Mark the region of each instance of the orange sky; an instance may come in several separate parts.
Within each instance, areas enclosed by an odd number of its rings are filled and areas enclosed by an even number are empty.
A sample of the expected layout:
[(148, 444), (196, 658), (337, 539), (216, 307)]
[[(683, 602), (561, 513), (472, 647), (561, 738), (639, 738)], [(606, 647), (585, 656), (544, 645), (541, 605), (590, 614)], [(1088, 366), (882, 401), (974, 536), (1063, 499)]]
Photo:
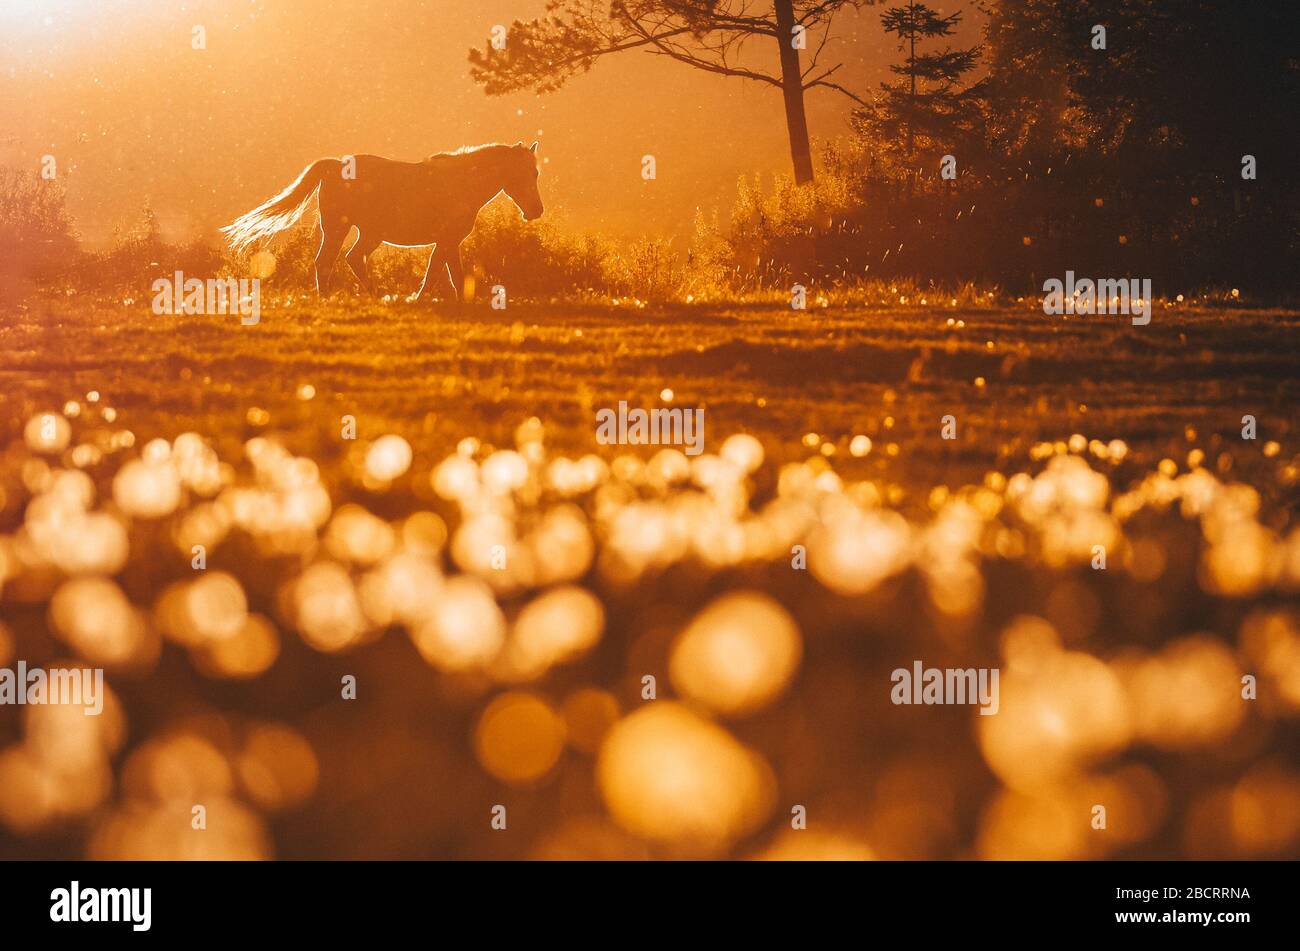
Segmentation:
[[(541, 0), (0, 0), (0, 164), (39, 169), (42, 155), (54, 154), (78, 230), (92, 247), (106, 242), (114, 225), (134, 220), (146, 201), (153, 205), (170, 240), (207, 234), (286, 185), (311, 159), (366, 151), (406, 160), (480, 141), (540, 139), (547, 163), (542, 185), (547, 207), (577, 227), (615, 234), (686, 233), (696, 206), (727, 208), (741, 173), (789, 172), (788, 142), (777, 88), (711, 75), (659, 57), (632, 51), (605, 60), (555, 94), (488, 97), (468, 78), (467, 49), (484, 44), (492, 25), (538, 14)], [(837, 78), (860, 93), (872, 89), (898, 55), (879, 27), (879, 8), (843, 14), (825, 61), (847, 63)], [(813, 137), (833, 137), (844, 132), (850, 101), (836, 93), (814, 90), (808, 98)], [(776, 50), (755, 40), (750, 63), (775, 73)], [(658, 180), (642, 182), (640, 158), (655, 154)], [(191, 49), (191, 30), (198, 23), (206, 28), (206, 50)]]

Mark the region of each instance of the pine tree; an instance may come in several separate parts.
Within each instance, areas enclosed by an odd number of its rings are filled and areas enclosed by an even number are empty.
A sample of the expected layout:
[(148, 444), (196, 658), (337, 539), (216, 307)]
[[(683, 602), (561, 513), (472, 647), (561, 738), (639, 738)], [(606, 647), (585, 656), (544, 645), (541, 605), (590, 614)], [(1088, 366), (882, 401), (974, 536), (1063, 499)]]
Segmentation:
[(885, 32), (898, 37), (898, 49), (906, 54), (905, 62), (890, 67), (899, 80), (881, 85), (881, 95), (869, 106), (855, 113), (854, 120), (859, 130), (876, 139), (890, 151), (897, 152), (899, 143), (903, 143), (902, 158), (911, 168), (915, 165), (918, 143), (925, 149), (950, 148), (957, 137), (970, 129), (977, 113), (971, 91), (959, 88), (959, 82), (976, 65), (981, 51), (979, 47), (928, 52), (918, 51), (918, 44), (952, 35), (961, 20), (961, 11), (944, 17), (924, 3), (910, 2), (905, 6), (890, 7), (880, 17)]

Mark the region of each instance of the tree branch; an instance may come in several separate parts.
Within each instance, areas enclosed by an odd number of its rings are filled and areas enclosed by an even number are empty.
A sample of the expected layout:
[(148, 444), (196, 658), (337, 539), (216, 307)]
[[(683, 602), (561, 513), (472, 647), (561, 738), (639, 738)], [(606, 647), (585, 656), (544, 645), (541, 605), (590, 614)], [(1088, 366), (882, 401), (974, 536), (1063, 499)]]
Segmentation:
[(863, 106), (869, 105), (869, 102), (847, 89), (836, 83), (827, 81), (825, 78), (820, 78), (812, 82), (806, 83), (802, 86), (805, 90), (816, 87), (825, 87), (841, 93)]

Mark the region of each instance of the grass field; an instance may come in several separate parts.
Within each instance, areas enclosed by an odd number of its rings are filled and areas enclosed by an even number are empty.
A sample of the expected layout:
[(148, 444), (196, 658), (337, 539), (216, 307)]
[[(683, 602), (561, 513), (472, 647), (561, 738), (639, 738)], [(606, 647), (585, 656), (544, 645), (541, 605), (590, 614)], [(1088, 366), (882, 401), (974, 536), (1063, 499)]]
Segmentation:
[[(1023, 462), (1032, 443), (1081, 433), (1090, 438), (1126, 440), (1137, 462), (1186, 454), (1185, 429), (1237, 448), (1244, 414), (1258, 419), (1260, 444), (1290, 435), (1300, 386), (1300, 315), (1292, 311), (1157, 306), (1151, 325), (1133, 328), (1123, 317), (1046, 318), (1030, 303), (986, 307), (830, 308), (797, 312), (775, 305), (582, 306), (520, 303), (498, 312), (482, 306), (428, 308), (357, 301), (268, 303), (257, 326), (241, 327), (238, 317), (155, 316), (141, 302), (34, 301), (0, 322), (0, 375), (4, 382), (0, 434), (12, 440), (32, 413), (97, 390), (141, 439), (193, 430), (223, 435), (275, 431), (292, 447), (314, 453), (336, 449), (339, 416), (354, 414), (363, 440), (393, 431), (410, 439), (418, 452), (443, 453), (465, 435), (506, 446), (516, 425), (532, 415), (544, 420), (551, 445), (572, 452), (594, 449), (594, 409), (627, 400), (630, 405), (661, 406), (660, 391), (672, 389), (674, 405), (706, 408), (706, 447), (737, 431), (753, 433), (779, 462), (807, 455), (800, 441), (809, 432), (831, 442), (842, 459), (854, 433), (898, 446), (897, 456), (887, 456), (880, 444), (862, 465), (911, 489), (980, 479), (984, 470)], [(957, 417), (958, 439), (940, 440), (941, 416)], [(246, 413), (255, 406), (270, 414), (265, 425), (249, 426)], [(298, 398), (303, 384), (315, 388), (310, 402)]]
[[(238, 316), (155, 316), (145, 303), (72, 298), (33, 298), (0, 318), (0, 664), (76, 656), (105, 667), (124, 722), (73, 775), (45, 764), (37, 716), (0, 706), (0, 856), (553, 857), (1280, 857), (1300, 854), (1300, 776), (1294, 769), (1300, 699), (1300, 531), (1296, 530), (1300, 312), (1158, 303), (1146, 328), (1119, 317), (1046, 318), (1030, 301), (967, 306), (830, 306), (797, 313), (777, 304), (432, 306), (356, 301), (264, 300), (259, 324), (241, 327)], [(673, 478), (617, 457), (651, 458), (658, 447), (598, 447), (593, 413), (621, 402), (705, 408), (705, 455)], [(913, 664), (1003, 668), (1001, 713), (890, 703), (890, 672)], [(329, 501), (320, 519), (297, 531), (301, 467), (250, 439), (265, 436), (309, 462)], [(149, 514), (155, 500), (117, 479), (142, 451), (153, 453), (179, 498)], [(368, 447), (387, 434), (404, 436), (414, 456), (393, 481), (366, 479)], [(82, 552), (85, 509), (122, 524), (130, 550), (101, 557)], [(758, 666), (710, 668), (709, 650), (678, 658), (682, 630), (762, 656)], [(176, 619), (172, 596), (193, 597), (215, 572), (226, 586), (201, 588), (208, 614), (236, 617), (235, 635)], [(595, 593), (600, 621), (584, 647), (522, 670), (518, 653), (592, 627), (589, 599)], [(594, 453), (611, 465), (581, 486), (544, 481), (542, 466)], [(435, 488), (446, 457), (472, 460), (476, 489)], [(87, 574), (115, 579), (61, 613), (59, 594)], [(32, 419), (65, 416), (69, 437), (44, 449)], [(191, 571), (190, 541), (210, 538), (207, 572)], [(209, 805), (207, 837), (190, 835), (191, 803)], [(94, 490), (56, 480), (59, 468), (82, 468)], [(500, 539), (512, 570), (497, 572), (486, 554)], [(1238, 697), (1245, 672), (1259, 677), (1258, 702)], [(517, 478), (501, 450), (518, 447), (529, 465)], [(789, 830), (793, 805), (807, 807), (808, 832)], [(795, 633), (785, 641), (748, 643), (756, 630)], [(1089, 563), (1100, 538), (1112, 558), (1104, 572)], [(1096, 802), (1111, 810), (1108, 830), (1089, 825)], [(489, 826), (493, 806), (508, 806), (508, 831)], [(344, 676), (357, 677), (357, 700), (339, 699)], [(645, 675), (658, 677), (658, 699), (646, 708)], [(341, 438), (342, 417), (356, 417), (356, 441)], [(206, 442), (154, 446), (190, 431)], [(1256, 418), (1257, 439), (1242, 439), (1244, 415)]]

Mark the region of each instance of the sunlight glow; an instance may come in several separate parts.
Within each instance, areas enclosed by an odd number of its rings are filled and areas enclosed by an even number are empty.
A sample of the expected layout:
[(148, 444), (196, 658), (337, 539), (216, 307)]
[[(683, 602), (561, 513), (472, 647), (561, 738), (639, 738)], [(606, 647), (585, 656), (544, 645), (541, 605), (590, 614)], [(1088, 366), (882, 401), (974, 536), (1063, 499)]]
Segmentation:
[(10, 39), (39, 38), (44, 42), (54, 39), (68, 40), (111, 22), (129, 10), (142, 8), (145, 4), (138, 0), (3, 0), (0, 4), (0, 36)]

